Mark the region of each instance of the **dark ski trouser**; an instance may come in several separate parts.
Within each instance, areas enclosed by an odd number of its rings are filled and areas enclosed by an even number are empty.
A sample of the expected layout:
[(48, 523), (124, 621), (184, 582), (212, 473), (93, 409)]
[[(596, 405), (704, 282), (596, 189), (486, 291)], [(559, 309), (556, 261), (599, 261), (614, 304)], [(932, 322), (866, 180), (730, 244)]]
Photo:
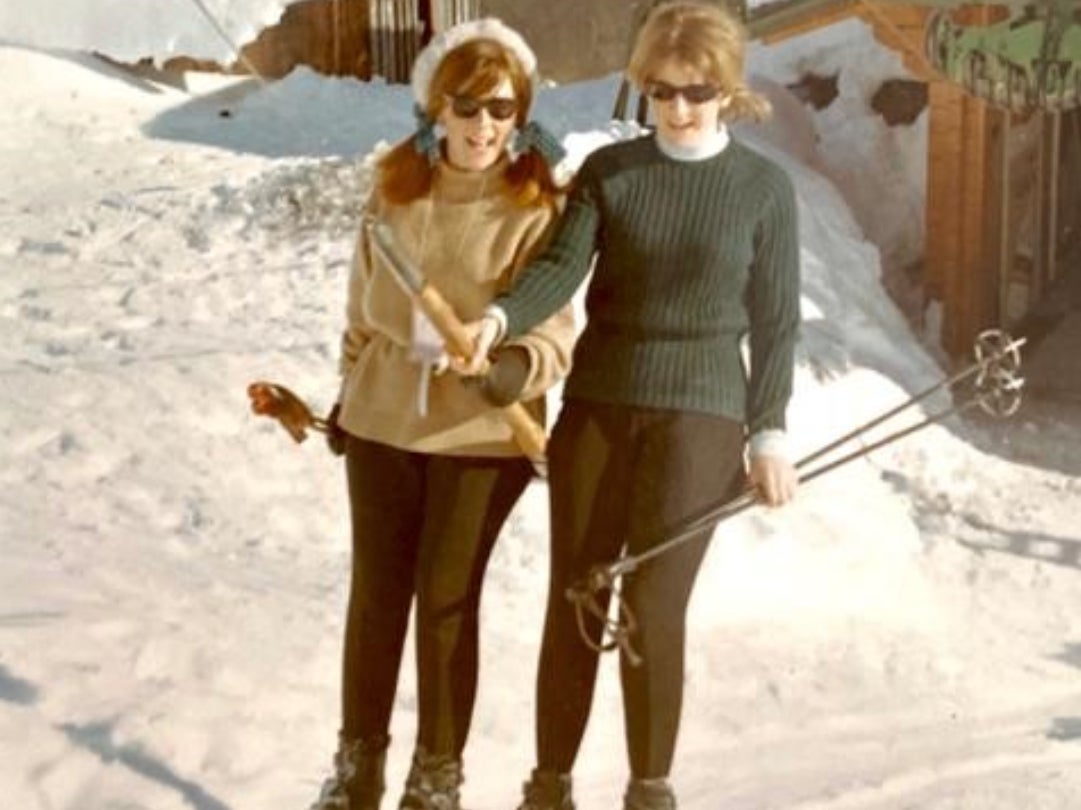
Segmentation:
[[(634, 555), (662, 542), (679, 523), (721, 500), (737, 495), (745, 483), (742, 426), (733, 420), (700, 413), (626, 407), (567, 399), (549, 442), (549, 476), (552, 538), (550, 584), (537, 684), (538, 767), (566, 774), (572, 770), (590, 712), (600, 655), (584, 643), (565, 591), (596, 565), (613, 562), (623, 549)], [(641, 780), (669, 775), (679, 728), (683, 692), (685, 617), (690, 596), (712, 529), (706, 529), (697, 537), (649, 561), (624, 578), (623, 593), (639, 624), (632, 643), (645, 660), (635, 668), (621, 655), (620, 667), (626, 738), (632, 776)], [(590, 616), (585, 623), (593, 641), (600, 641), (601, 622)]]
[(434, 754), (460, 755), (467, 738), (475, 699), (478, 667), (478, 612), (485, 569), (503, 523), (531, 477), (532, 469), (526, 459), (446, 456), (413, 453), (351, 436), (347, 440), (346, 463), (352, 521), (353, 564), (344, 645), (342, 734), (348, 739), (373, 739), (388, 733), (411, 606), (416, 597), (416, 653), (418, 673), (418, 743)]

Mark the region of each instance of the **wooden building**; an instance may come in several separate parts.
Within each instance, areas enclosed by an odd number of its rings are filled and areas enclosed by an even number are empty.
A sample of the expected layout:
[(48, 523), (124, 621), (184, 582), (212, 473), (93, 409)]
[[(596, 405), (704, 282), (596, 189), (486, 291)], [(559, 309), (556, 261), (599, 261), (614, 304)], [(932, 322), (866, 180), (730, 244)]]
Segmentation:
[[(890, 0), (789, 0), (754, 8), (747, 22), (752, 36), (773, 43), (855, 16), (867, 22), (880, 42), (899, 53), (914, 76), (927, 83), (929, 104), (925, 259), (922, 272), (925, 296), (942, 304), (942, 348), (957, 356), (968, 352), (978, 332), (993, 325), (1011, 329), (1021, 323), (1064, 269), (1063, 257), (1076, 251), (1081, 239), (1081, 122), (1078, 112), (1017, 114), (989, 105), (940, 75), (925, 57), (925, 29), (931, 9), (926, 3), (908, 5)], [(280, 23), (244, 49), (245, 59), (266, 76), (281, 76), (299, 62), (327, 73), (369, 78), (374, 74), (404, 82), (415, 52), (429, 33), (483, 13), (498, 16), (523, 32), (552, 76), (563, 81), (609, 73), (623, 65), (635, 24), (651, 0), (551, 0), (545, 3), (524, 3), (513, 0), (307, 0), (289, 7)], [(966, 22), (982, 24), (1003, 10), (974, 5), (955, 12)]]
[(233, 68), (253, 70), (268, 78), (282, 77), (298, 64), (304, 64), (326, 74), (353, 76), (367, 80), (376, 74), (394, 82), (407, 80), (414, 56), (429, 36), (461, 21), (478, 17), (481, 12), (479, 0), (303, 0), (287, 7), (279, 23), (264, 30), (256, 40), (242, 47), (241, 57)]
[[(765, 41), (773, 42), (854, 16), (868, 22), (879, 42), (901, 54), (908, 69), (928, 86), (929, 112), (925, 253), (923, 279), (926, 296), (943, 304), (942, 347), (953, 356), (968, 352), (979, 332), (988, 327), (1018, 328), (1081, 251), (1081, 112), (1017, 112), (990, 105), (939, 74), (925, 57), (926, 24), (933, 9), (927, 5), (863, 0), (807, 0), (784, 4), (776, 14), (766, 14), (751, 23), (752, 30)], [(1001, 19), (1005, 8), (975, 4), (951, 12), (959, 22), (982, 25)]]

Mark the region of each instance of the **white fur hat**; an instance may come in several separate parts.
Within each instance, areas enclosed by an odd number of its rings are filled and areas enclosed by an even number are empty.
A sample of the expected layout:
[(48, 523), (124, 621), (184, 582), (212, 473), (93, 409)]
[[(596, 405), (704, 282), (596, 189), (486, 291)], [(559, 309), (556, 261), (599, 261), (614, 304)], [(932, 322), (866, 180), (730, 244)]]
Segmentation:
[(503, 45), (515, 55), (526, 74), (536, 80), (536, 57), (522, 36), (496, 18), (489, 17), (460, 23), (446, 30), (434, 37), (419, 53), (412, 68), (411, 85), (416, 102), (422, 108), (426, 108), (431, 81), (440, 63), (449, 52), (468, 41), (479, 39), (491, 39)]

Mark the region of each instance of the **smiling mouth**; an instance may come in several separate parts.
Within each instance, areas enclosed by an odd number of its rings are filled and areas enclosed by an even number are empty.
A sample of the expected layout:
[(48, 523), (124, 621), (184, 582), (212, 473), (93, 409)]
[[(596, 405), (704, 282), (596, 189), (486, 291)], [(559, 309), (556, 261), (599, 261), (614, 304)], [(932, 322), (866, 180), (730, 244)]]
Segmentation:
[(467, 137), (466, 142), (471, 148), (477, 150), (489, 148), (493, 146), (495, 142), (495, 138)]

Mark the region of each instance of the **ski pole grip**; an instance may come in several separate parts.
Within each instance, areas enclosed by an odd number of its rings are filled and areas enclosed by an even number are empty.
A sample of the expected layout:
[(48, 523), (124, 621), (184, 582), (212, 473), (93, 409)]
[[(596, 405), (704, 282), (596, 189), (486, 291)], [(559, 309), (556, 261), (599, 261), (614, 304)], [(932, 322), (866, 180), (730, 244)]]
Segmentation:
[[(387, 269), (414, 300), (446, 341), (449, 349), (460, 356), (470, 356), (473, 351), (473, 344), (460, 319), (438, 289), (428, 282), (414, 265), (403, 256), (396, 243), (393, 232), (385, 223), (375, 221), (369, 227), (375, 249), (383, 260)], [(543, 426), (537, 422), (520, 402), (514, 402), (500, 409), (502, 416), (511, 429), (516, 442), (530, 461), (544, 463), (546, 436)], [(481, 373), (488, 371), (486, 364)]]
[[(419, 305), (441, 335), (446, 339), (448, 347), (456, 354), (467, 357), (473, 350), (472, 341), (456, 314), (436, 288), (425, 282), (416, 296)], [(534, 461), (543, 461), (545, 456), (546, 436), (544, 429), (530, 414), (520, 402), (514, 402), (500, 409), (503, 417), (511, 429), (516, 441), (527, 457)], [(488, 367), (487, 360), (480, 372), (485, 373)]]
[[(445, 340), (449, 349), (458, 356), (469, 357), (473, 352), (473, 343), (459, 318), (439, 291), (429, 283), (425, 282), (416, 295), (419, 306)], [(485, 359), (480, 370), (482, 374), (487, 372), (489, 364)]]

